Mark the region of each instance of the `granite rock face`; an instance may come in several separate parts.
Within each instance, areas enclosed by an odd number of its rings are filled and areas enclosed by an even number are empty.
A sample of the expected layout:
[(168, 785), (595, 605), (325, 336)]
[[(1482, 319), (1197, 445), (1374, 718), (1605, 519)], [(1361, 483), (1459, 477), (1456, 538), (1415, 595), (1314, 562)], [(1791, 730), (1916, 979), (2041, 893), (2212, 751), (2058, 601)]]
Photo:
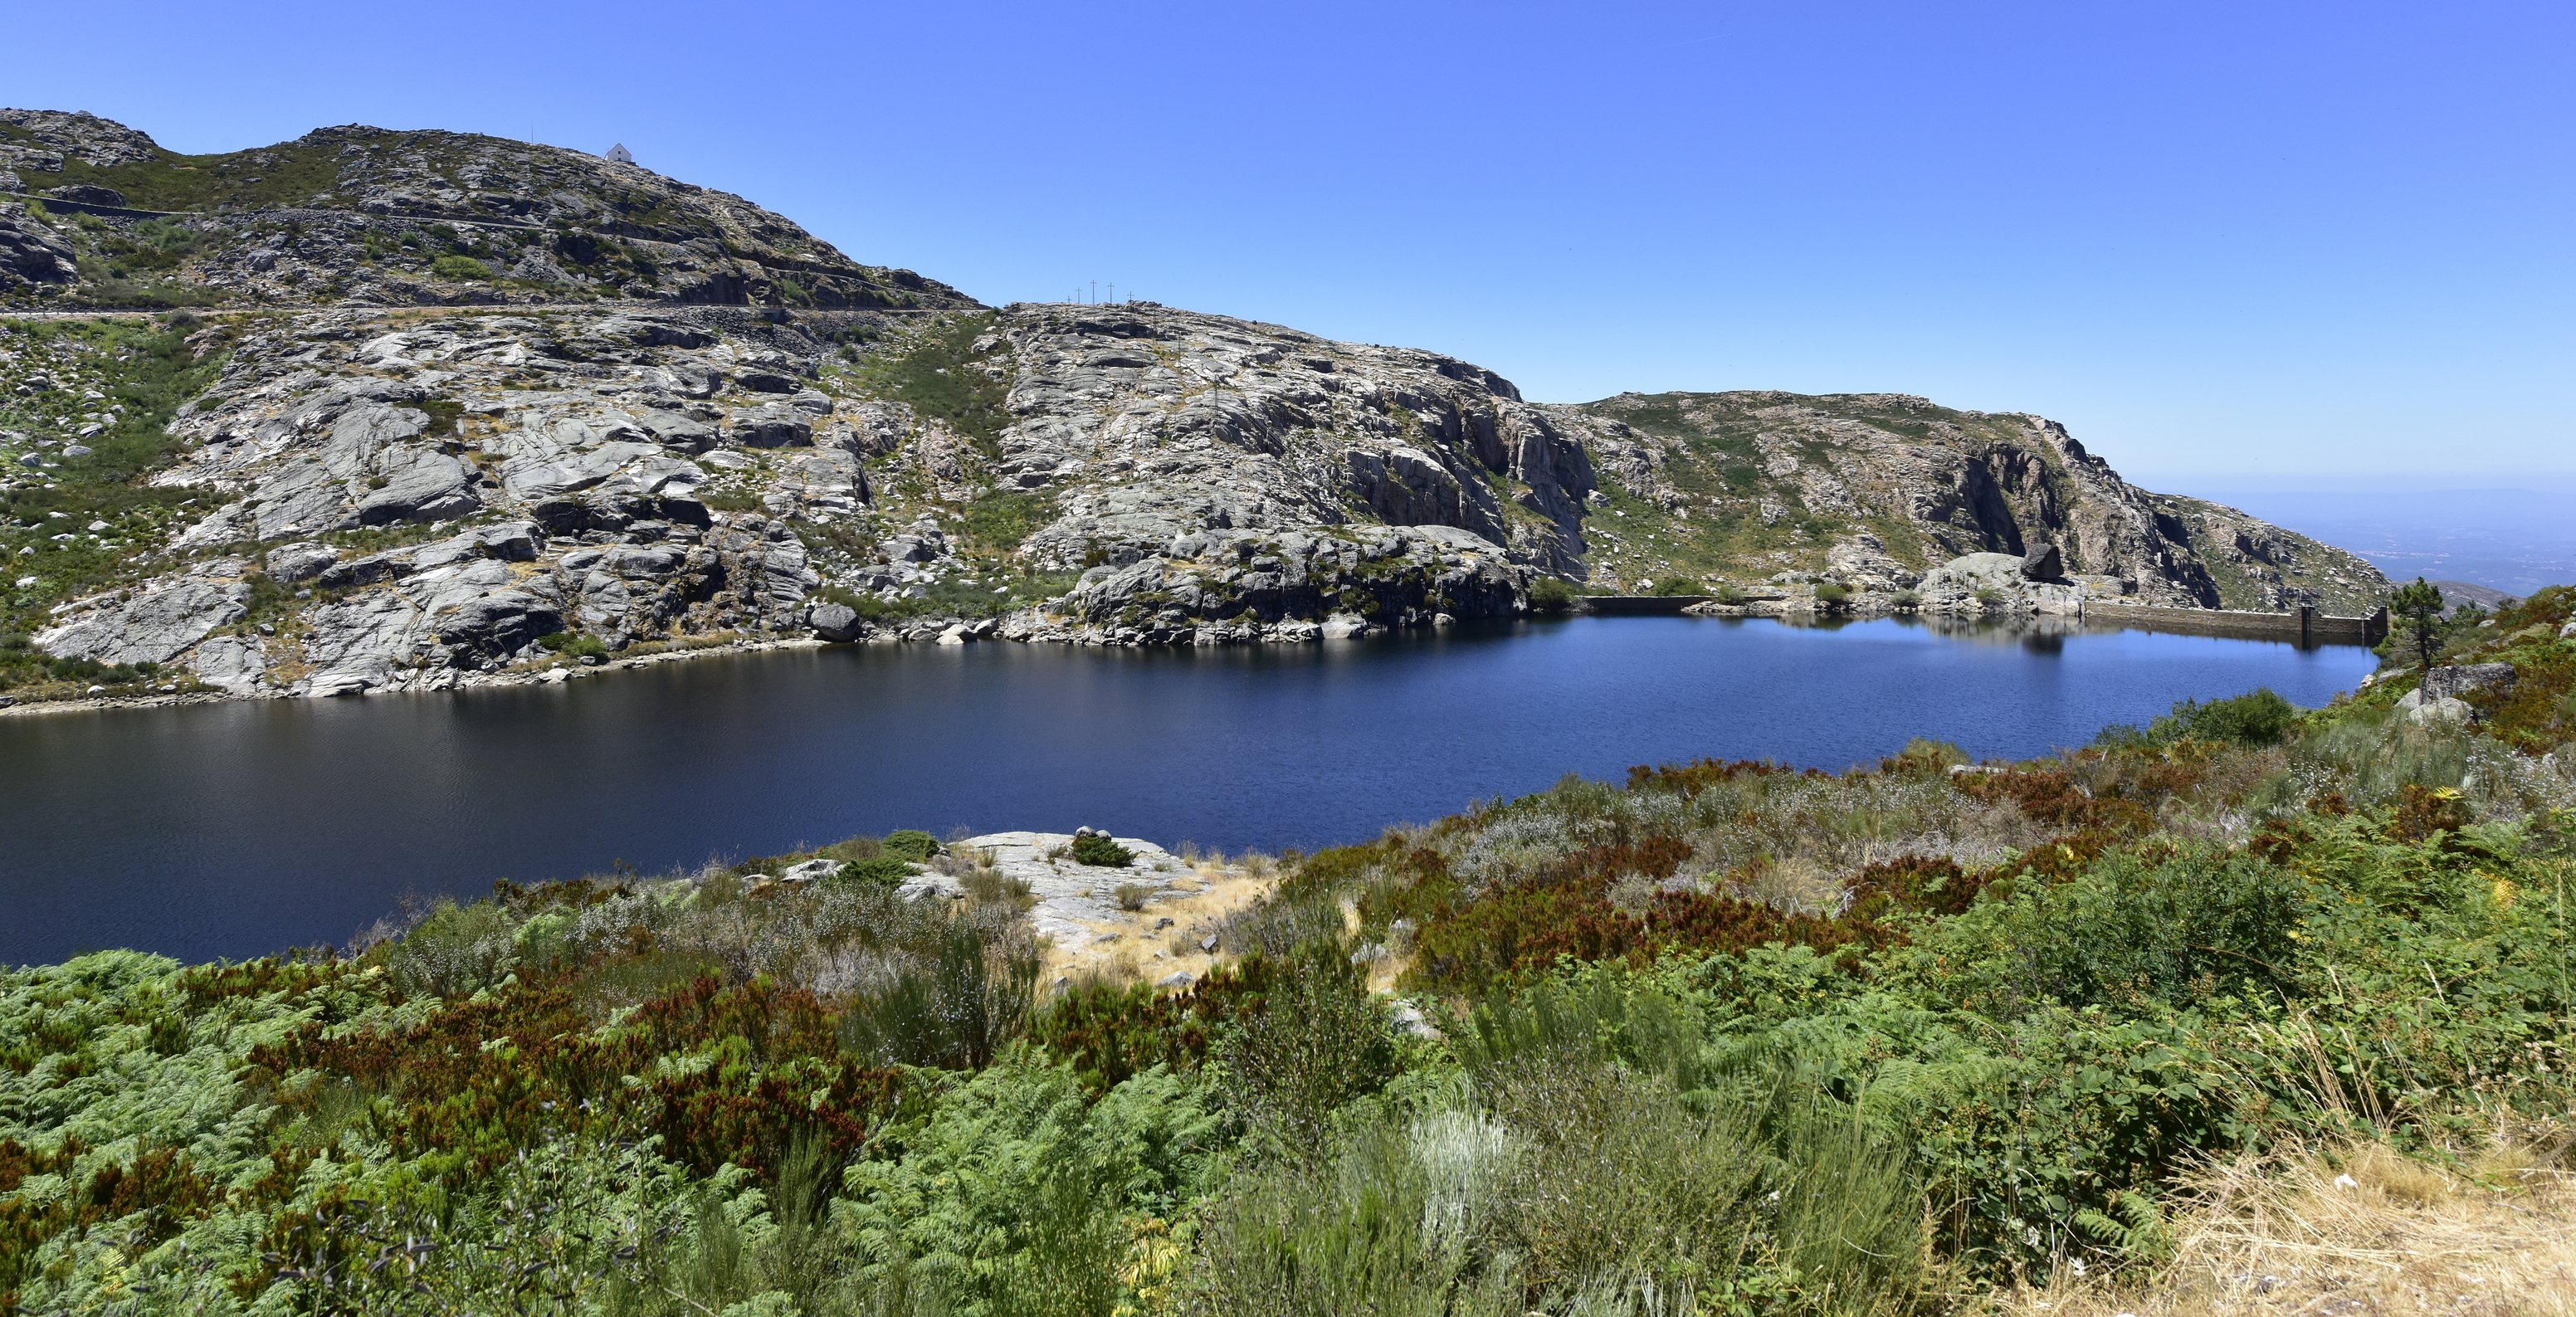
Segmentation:
[(60, 625), (34, 634), (34, 642), (56, 656), (90, 658), (106, 664), (170, 663), (216, 629), (240, 618), (247, 612), (240, 600), (248, 594), (248, 586), (183, 579), (146, 587), (127, 598), (101, 597), (85, 608), (74, 608)]
[(1011, 424), (1001, 433), (989, 477), (1001, 489), (1059, 491), (1063, 516), (1030, 540), (1036, 559), (1070, 566), (1097, 552), (1117, 561), (1160, 552), (1175, 539), (1205, 531), (1272, 531), (1330, 525), (1444, 526), (1465, 532), (1546, 571), (1575, 571), (1582, 561), (1584, 501), (1595, 487), (1590, 457), (1549, 411), (1525, 403), (1511, 382), (1475, 366), (1427, 352), (1333, 342), (1279, 327), (1140, 304), (1102, 307), (1012, 306), (992, 326), (989, 369), (1008, 372)]
[[(822, 584), (801, 534), (868, 518), (858, 416), (827, 394), (792, 398), (800, 430), (780, 449), (755, 453), (715, 446), (745, 412), (766, 416), (780, 405), (733, 379), (743, 362), (809, 371), (823, 347), (803, 331), (747, 314), (606, 312), (547, 323), (492, 315), (390, 326), (368, 313), (330, 311), (272, 323), (230, 342), (226, 370), (169, 428), (188, 450), (152, 482), (214, 494), (209, 511), (171, 537), (170, 553), (229, 555), (236, 577), (210, 582), (188, 576), (76, 605), (37, 640), (52, 652), (124, 661), (188, 659), (202, 680), (234, 691), (319, 695), (479, 684), (545, 654), (534, 642), (561, 630), (595, 635), (610, 646), (720, 632), (738, 639), (806, 634), (806, 602)], [(278, 607), (274, 638), (231, 633), (254, 578), (321, 592)], [(353, 532), (419, 526), (433, 537), (367, 553), (334, 546)], [(713, 510), (697, 495), (714, 485), (739, 508), (785, 507), (786, 513)]]

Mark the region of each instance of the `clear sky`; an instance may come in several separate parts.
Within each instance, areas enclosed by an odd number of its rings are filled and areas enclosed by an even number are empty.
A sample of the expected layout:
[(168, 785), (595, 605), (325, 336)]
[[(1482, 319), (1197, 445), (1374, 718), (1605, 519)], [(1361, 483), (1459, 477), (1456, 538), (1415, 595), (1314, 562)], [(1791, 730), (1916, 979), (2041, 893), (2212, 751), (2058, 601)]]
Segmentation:
[(2576, 7), (2564, 3), (1520, 4), (718, 4), (168, 5), (30, 5), (15, 13), (0, 104), (98, 112), (189, 152), (241, 149), (344, 123), (471, 130), (601, 151), (622, 140), (645, 166), (776, 208), (863, 260), (911, 267), (992, 303), (1120, 292), (1354, 340), (1430, 347), (1500, 370), (1538, 401), (1581, 401), (1630, 389), (1888, 391), (2056, 417), (2135, 480), (2176, 491), (2576, 485), (2570, 220)]

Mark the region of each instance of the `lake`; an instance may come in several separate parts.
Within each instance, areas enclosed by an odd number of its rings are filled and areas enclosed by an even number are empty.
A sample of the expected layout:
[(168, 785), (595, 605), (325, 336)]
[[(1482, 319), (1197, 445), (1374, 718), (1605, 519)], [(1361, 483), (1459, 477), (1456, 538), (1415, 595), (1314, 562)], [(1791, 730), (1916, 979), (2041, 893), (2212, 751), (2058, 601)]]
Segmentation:
[(2266, 684), (2300, 705), (2320, 705), (2375, 666), (2367, 650), (2127, 632), (2044, 635), (1999, 629), (1948, 634), (1906, 619), (1822, 627), (1678, 617), (1501, 623), (1328, 645), (1113, 651), (1008, 644), (834, 647), (663, 664), (555, 686), (322, 701), (270, 701), (0, 718), (0, 963), (46, 963), (85, 949), (126, 945), (198, 961), (344, 940), (411, 893), (481, 895), (496, 878), (530, 881), (602, 872), (620, 860), (648, 873), (910, 827), (1069, 831), (1085, 824), (1168, 844), (1307, 849), (1373, 837), (1386, 822), (1428, 820), (1480, 799), (1539, 791), (1569, 772), (1612, 778), (1638, 763), (1756, 757), (1837, 770), (1894, 752), (1915, 735), (1954, 741), (1974, 756), (2029, 756), (2085, 742), (2108, 722), (2144, 722), (2180, 699), (2230, 697)]

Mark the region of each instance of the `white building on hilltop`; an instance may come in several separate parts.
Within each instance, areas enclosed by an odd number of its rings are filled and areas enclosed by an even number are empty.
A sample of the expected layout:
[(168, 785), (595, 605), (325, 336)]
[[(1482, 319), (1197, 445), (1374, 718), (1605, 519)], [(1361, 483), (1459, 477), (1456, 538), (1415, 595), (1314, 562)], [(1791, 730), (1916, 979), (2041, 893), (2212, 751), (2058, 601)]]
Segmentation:
[(635, 164), (633, 154), (620, 142), (612, 147), (605, 155), (606, 159), (612, 162), (630, 164)]

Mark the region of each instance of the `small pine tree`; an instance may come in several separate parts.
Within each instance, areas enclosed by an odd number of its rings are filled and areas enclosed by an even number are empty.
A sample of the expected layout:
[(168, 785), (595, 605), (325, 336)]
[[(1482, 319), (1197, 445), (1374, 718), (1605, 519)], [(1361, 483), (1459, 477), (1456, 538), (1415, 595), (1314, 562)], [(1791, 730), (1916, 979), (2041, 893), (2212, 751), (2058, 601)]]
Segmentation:
[(2414, 582), (2398, 589), (2389, 599), (2389, 611), (2411, 635), (2418, 652), (2420, 672), (2427, 677), (2442, 634), (2441, 620), (2447, 605), (2440, 590), (2419, 576)]

